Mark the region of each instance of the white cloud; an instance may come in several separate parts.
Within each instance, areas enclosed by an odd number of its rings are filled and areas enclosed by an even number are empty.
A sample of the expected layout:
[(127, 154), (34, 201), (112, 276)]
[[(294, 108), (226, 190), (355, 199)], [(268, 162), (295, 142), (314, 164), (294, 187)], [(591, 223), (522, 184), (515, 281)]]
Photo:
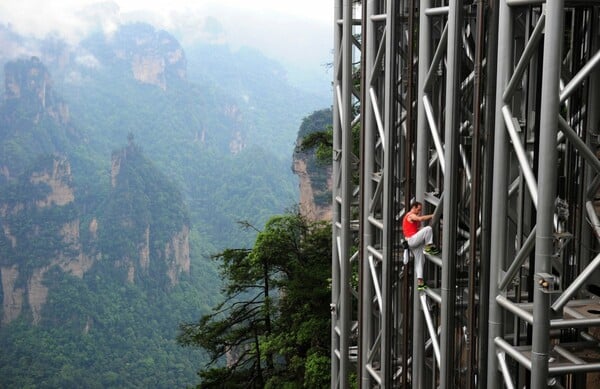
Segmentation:
[(81, 18), (90, 29), (101, 29), (105, 34), (109, 35), (113, 33), (117, 30), (120, 23), (120, 8), (116, 2), (104, 2), (102, 3), (94, 3), (83, 7), (75, 12), (75, 17)]
[(305, 0), (301, 1), (281, 0), (110, 0), (103, 1), (93, 0), (0, 0), (0, 23), (7, 25), (22, 35), (32, 35), (41, 38), (50, 33), (61, 36), (71, 43), (77, 42), (87, 33), (94, 30), (100, 30), (107, 34), (116, 30), (121, 23), (139, 21), (148, 22), (175, 34), (185, 47), (197, 40), (229, 44), (233, 47), (246, 46), (257, 48), (270, 57), (297, 68), (304, 67), (317, 68), (330, 60), (333, 43), (333, 0)]
[(172, 0), (156, 1), (140, 0), (55, 0), (51, 1), (29, 0), (0, 1), (0, 21), (10, 24), (20, 32), (26, 32), (38, 35), (58, 30), (63, 31), (71, 30), (70, 34), (85, 31), (91, 17), (107, 17), (111, 20), (120, 13), (122, 17), (133, 19), (145, 19), (152, 18), (154, 22), (168, 27), (172, 24), (173, 15), (188, 14), (202, 14), (213, 16), (219, 19), (225, 13), (236, 13), (264, 19), (262, 27), (270, 21), (275, 23), (282, 18), (295, 18), (321, 24), (332, 24), (333, 0), (278, 1), (274, 0)]
[(83, 54), (85, 55), (80, 55), (75, 58), (76, 63), (89, 68), (96, 68), (100, 67), (100, 63), (97, 59), (96, 57), (91, 54)]

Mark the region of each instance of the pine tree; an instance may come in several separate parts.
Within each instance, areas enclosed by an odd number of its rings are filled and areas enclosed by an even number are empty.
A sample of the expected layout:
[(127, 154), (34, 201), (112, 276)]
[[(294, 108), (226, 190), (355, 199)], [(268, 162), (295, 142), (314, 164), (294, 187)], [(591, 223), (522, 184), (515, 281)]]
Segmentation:
[(178, 339), (182, 345), (202, 347), (210, 354), (211, 362), (199, 373), (203, 380), (199, 388), (272, 387), (311, 387), (327, 385), (329, 381), (329, 290), (331, 246), (331, 230), (328, 224), (321, 222), (310, 222), (297, 213), (272, 217), (259, 233), (252, 249), (228, 249), (214, 257), (221, 262), (221, 272), (226, 281), (224, 291), (225, 301), (214, 308), (212, 313), (203, 317), (196, 323), (183, 324)]

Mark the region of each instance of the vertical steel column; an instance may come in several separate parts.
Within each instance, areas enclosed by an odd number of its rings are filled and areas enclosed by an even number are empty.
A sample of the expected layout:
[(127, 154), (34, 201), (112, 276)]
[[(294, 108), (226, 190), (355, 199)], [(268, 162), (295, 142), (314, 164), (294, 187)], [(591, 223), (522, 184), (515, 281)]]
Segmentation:
[(336, 0), (334, 11), (334, 77), (333, 81), (334, 87), (333, 116), (333, 143), (334, 153), (332, 163), (332, 172), (334, 185), (332, 189), (332, 286), (332, 299), (330, 307), (331, 313), (331, 388), (339, 388), (338, 383), (340, 375), (340, 361), (337, 356), (340, 350), (341, 340), (337, 333), (339, 326), (338, 321), (338, 310), (340, 299), (341, 266), (339, 260), (339, 254), (337, 248), (337, 238), (341, 235), (341, 231), (337, 229), (336, 225), (341, 219), (340, 208), (337, 203), (336, 199), (340, 190), (338, 182), (341, 180), (341, 162), (338, 157), (339, 153), (334, 150), (341, 150), (341, 133), (342, 129), (341, 110), (341, 102), (336, 92), (341, 88), (341, 61), (339, 57), (341, 50), (341, 42), (342, 30), (341, 26), (342, 14), (342, 0)]
[[(600, 51), (600, 7), (596, 7), (590, 10), (591, 15), (590, 38), (590, 48), (592, 53)], [(591, 227), (582, 216), (581, 224), (582, 234), (582, 240), (578, 242), (580, 255), (585, 258), (592, 258), (592, 241)], [(600, 72), (597, 71), (590, 75), (589, 82), (589, 94), (588, 107), (596, 107), (600, 106)], [(589, 129), (594, 128), (600, 121), (600, 110), (596, 109), (588, 110), (588, 116), (586, 126)], [(585, 170), (584, 188), (591, 188), (593, 181), (597, 174), (593, 169), (589, 168)], [(582, 210), (583, 214), (585, 211), (585, 205), (590, 197), (588, 193), (584, 193), (578, 205)], [(594, 136), (589, 130), (586, 134), (586, 144), (591, 150), (593, 144)]]
[(496, 353), (495, 339), (503, 335), (502, 311), (496, 300), (499, 292), (498, 284), (506, 255), (507, 235), (508, 181), (508, 140), (502, 113), (503, 101), (503, 91), (509, 80), (509, 72), (512, 67), (512, 39), (512, 12), (505, 0), (499, 0), (498, 52), (496, 90), (496, 105), (494, 129), (495, 133), (494, 146), (494, 176), (492, 186), (493, 197), (492, 202), (490, 274), (489, 295), (488, 348), (487, 361), (487, 389), (498, 389), (500, 382), (500, 378)]
[(445, 133), (444, 142), (445, 162), (443, 212), (442, 286), (441, 293), (442, 302), (441, 307), (441, 334), (440, 389), (453, 388), (455, 381), (455, 363), (454, 359), (455, 351), (455, 339), (456, 323), (455, 319), (456, 293), (457, 236), (458, 194), (458, 181), (460, 180), (458, 166), (459, 147), (458, 146), (460, 105), (459, 84), (461, 69), (461, 51), (463, 0), (450, 1), (447, 27), (448, 27), (447, 66), (445, 100)]
[(375, 161), (375, 155), (377, 134), (376, 121), (371, 100), (368, 96), (368, 85), (365, 85), (365, 79), (370, 79), (375, 71), (375, 52), (377, 35), (372, 17), (376, 12), (376, 0), (367, 0), (363, 7), (362, 29), (363, 33), (362, 40), (363, 45), (362, 56), (363, 76), (361, 80), (362, 111), (361, 116), (362, 151), (361, 160), (362, 164), (360, 181), (362, 202), (363, 206), (361, 210), (361, 266), (359, 307), (361, 312), (359, 327), (360, 340), (359, 359), (359, 387), (364, 388), (372, 387), (373, 378), (371, 374), (372, 354), (376, 348), (376, 339), (374, 334), (378, 333), (378, 321), (379, 311), (373, 303), (379, 297), (374, 288), (378, 287), (378, 278), (374, 278), (374, 263), (380, 259), (375, 257), (371, 249), (376, 246), (377, 238), (377, 226), (370, 222), (377, 199), (376, 193), (381, 181), (374, 178), (381, 176)]
[(351, 160), (352, 156), (353, 82), (352, 52), (353, 46), (353, 0), (337, 0), (335, 11), (335, 36), (334, 83), (333, 170), (334, 185), (332, 190), (333, 204), (333, 218), (332, 233), (333, 237), (332, 258), (332, 365), (331, 388), (347, 388), (350, 369), (350, 360), (349, 356), (351, 323), (351, 292), (350, 288), (351, 258), (350, 248), (352, 244), (351, 227), (351, 205), (353, 200)]
[[(418, 34), (418, 26), (416, 17), (418, 9), (416, 0), (408, 0), (405, 10), (408, 19), (406, 23), (406, 49), (407, 57), (405, 61), (406, 75), (405, 74), (406, 90), (405, 106), (406, 114), (405, 137), (403, 145), (403, 196), (404, 202), (403, 206), (404, 212), (409, 207), (414, 193), (413, 145), (415, 141), (416, 113), (415, 95), (416, 90), (415, 65), (419, 62), (415, 60), (415, 38)], [(412, 343), (412, 320), (414, 313), (414, 307), (411, 301), (411, 287), (412, 281), (410, 267), (407, 263), (403, 268), (402, 297), (402, 340), (402, 382), (404, 388), (408, 388), (409, 382), (410, 359)], [(402, 215), (398, 214), (398, 225), (402, 220)]]
[(490, 305), (488, 304), (490, 293), (490, 280), (492, 229), (491, 213), (492, 207), (494, 167), (494, 136), (496, 84), (498, 49), (498, 0), (488, 3), (487, 33), (486, 74), (485, 113), (483, 169), (482, 186), (481, 227), (481, 244), (479, 288), (480, 292), (479, 299), (479, 327), (477, 334), (479, 341), (478, 353), (479, 357), (479, 363), (478, 368), (479, 372), (478, 379), (479, 387), (483, 388), (487, 384), (488, 370), (488, 362), (487, 357), (490, 345), (488, 338), (488, 326)]
[[(419, 106), (417, 145), (416, 195), (435, 207), (435, 216), (432, 221), (435, 233), (442, 232), (442, 257), (428, 256), (428, 262), (437, 268), (425, 274), (430, 283), (427, 291), (419, 292), (415, 304), (427, 320), (429, 339), (434, 347), (432, 361), (427, 368), (431, 369), (432, 382), (439, 380), (440, 387), (454, 387), (464, 380), (465, 361), (460, 357), (466, 342), (465, 305), (461, 304), (460, 311), (456, 311), (458, 291), (461, 299), (468, 295), (468, 281), (463, 278), (459, 281), (456, 276), (458, 265), (463, 270), (468, 259), (466, 253), (471, 242), (466, 240), (470, 235), (464, 227), (458, 228), (459, 221), (468, 225), (469, 215), (467, 206), (474, 191), (480, 189), (472, 187), (469, 156), (466, 151), (471, 146), (473, 116), (469, 109), (474, 105), (472, 96), (474, 73), (470, 68), (473, 58), (471, 47), (473, 35), (463, 17), (465, 5), (462, 1), (436, 2), (437, 7), (431, 7), (434, 2), (422, 2), (420, 11)], [(415, 332), (413, 349), (414, 377), (425, 380), (426, 374), (417, 370), (424, 366), (426, 347), (419, 332)], [(422, 319), (415, 314), (413, 331), (418, 331), (425, 326), (417, 324)], [(473, 237), (480, 233), (478, 226), (473, 228)], [(441, 339), (441, 350), (437, 348), (438, 332)], [(429, 383), (418, 381), (414, 387), (420, 387)], [(439, 271), (441, 267), (441, 289), (439, 289)], [(441, 228), (436, 228), (442, 215)], [(434, 146), (428, 143), (430, 135)], [(463, 195), (459, 197), (459, 185)], [(438, 129), (443, 125), (444, 131)]]
[(391, 128), (393, 121), (389, 120), (392, 109), (392, 104), (389, 99), (390, 88), (386, 87), (391, 77), (387, 74), (390, 70), (388, 57), (390, 41), (386, 0), (381, 0), (367, 1), (363, 24), (365, 28), (363, 39), (364, 77), (361, 81), (364, 96), (362, 121), (365, 147), (362, 157), (364, 167), (361, 187), (364, 206), (363, 213), (363, 259), (366, 263), (361, 280), (361, 306), (366, 311), (362, 316), (369, 324), (363, 322), (361, 360), (361, 387), (372, 387), (375, 383), (380, 387), (390, 387), (392, 373), (393, 325), (393, 308), (394, 298), (392, 276), (394, 268), (392, 246), (393, 219), (392, 210), (393, 190)]
[[(419, 8), (419, 35), (417, 109), (417, 134), (415, 154), (415, 199), (423, 203), (428, 179), (428, 150), (429, 136), (426, 119), (423, 99), (425, 95), (425, 82), (431, 58), (431, 25), (425, 11), (431, 7), (432, 0), (421, 0)], [(413, 300), (414, 313), (413, 318), (413, 329), (412, 370), (412, 389), (418, 389), (424, 388), (424, 321), (420, 306), (418, 293), (414, 293)], [(413, 285), (417, 284), (415, 278)]]
[(385, 54), (383, 88), (380, 95), (384, 95), (384, 121), (383, 125), (384, 131), (383, 150), (384, 156), (383, 177), (383, 239), (382, 243), (383, 259), (383, 288), (382, 353), (381, 373), (382, 377), (381, 389), (392, 388), (392, 377), (394, 366), (392, 359), (397, 356), (397, 350), (393, 346), (394, 332), (394, 301), (400, 298), (398, 284), (393, 282), (394, 269), (398, 266), (393, 254), (393, 233), (396, 229), (394, 214), (394, 206), (395, 190), (394, 169), (398, 139), (395, 128), (397, 109), (397, 98), (396, 37), (396, 26), (395, 19), (397, 10), (396, 6), (398, 2), (387, 0), (385, 10), (386, 15), (385, 36)]
[[(545, 278), (545, 274), (552, 274), (552, 260), (554, 252), (554, 215), (556, 195), (557, 171), (557, 157), (556, 138), (558, 127), (560, 78), (561, 70), (561, 40), (563, 36), (564, 6), (564, 0), (554, 0), (546, 3), (546, 24), (544, 40), (544, 53), (541, 92), (541, 123), (539, 145), (539, 154), (538, 203), (535, 260), (535, 276), (534, 281)], [(540, 285), (536, 283), (534, 287), (533, 326), (531, 378), (531, 388), (536, 389), (546, 388), (548, 384), (548, 372), (550, 321), (550, 294)]]
[[(472, 185), (469, 224), (470, 235), (469, 239), (471, 243), (469, 251), (469, 290), (468, 295), (469, 301), (467, 314), (468, 318), (467, 332), (470, 339), (468, 346), (467, 377), (466, 389), (474, 389), (477, 383), (475, 379), (478, 361), (477, 354), (479, 338), (475, 336), (477, 325), (477, 305), (476, 296), (481, 294), (477, 287), (477, 263), (478, 251), (481, 247), (481, 241), (477, 235), (477, 231), (480, 224), (481, 210), (480, 206), (482, 174), (481, 163), (483, 151), (483, 127), (482, 112), (483, 61), (485, 38), (485, 8), (483, 0), (477, 0), (476, 33), (476, 46), (474, 58), (473, 125), (473, 133), (471, 159), (472, 163)], [(486, 309), (479, 304), (481, 312)], [(484, 263), (483, 258), (479, 263)]]

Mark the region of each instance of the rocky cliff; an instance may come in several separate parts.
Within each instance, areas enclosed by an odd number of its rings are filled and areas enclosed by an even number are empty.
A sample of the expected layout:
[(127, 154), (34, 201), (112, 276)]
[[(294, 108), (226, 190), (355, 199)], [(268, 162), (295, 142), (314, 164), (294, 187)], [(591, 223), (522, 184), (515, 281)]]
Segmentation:
[[(85, 144), (80, 141), (70, 120), (68, 106), (52, 90), (52, 78), (37, 57), (8, 63), (5, 67), (5, 93), (0, 104), (0, 148), (5, 151), (0, 159), (0, 295), (2, 299), (0, 325), (8, 324), (24, 313), (36, 325), (42, 318), (42, 309), (47, 302), (49, 291), (45, 278), (50, 269), (55, 268), (81, 279), (102, 259), (112, 264), (126, 282), (150, 282), (172, 286), (178, 283), (180, 275), (190, 272), (189, 224), (180, 193), (148, 163), (130, 138), (129, 146), (112, 156), (111, 190), (88, 194), (89, 188), (79, 188), (76, 182), (98, 181), (99, 177), (74, 177), (72, 159), (81, 159), (75, 151), (86, 153)], [(79, 175), (97, 174), (81, 168), (76, 170)], [(115, 237), (124, 238), (122, 246), (114, 246)], [(78, 197), (79, 192), (86, 198)]]
[[(300, 128), (293, 158), (293, 165), (292, 169), (299, 179), (300, 195), (300, 209), (301, 213), (311, 220), (331, 220), (332, 214), (331, 206), (332, 174), (331, 164), (326, 161), (322, 161), (317, 154), (320, 147), (324, 146), (317, 143), (306, 144), (306, 138), (313, 134), (326, 134), (327, 126), (331, 121), (331, 110), (322, 110), (315, 112), (304, 120)], [(327, 136), (319, 136), (323, 139)]]
[(147, 160), (130, 137), (128, 146), (112, 154), (111, 171), (111, 190), (105, 212), (102, 217), (103, 222), (99, 227), (105, 240), (113, 241), (126, 237), (125, 241), (118, 245), (110, 245), (109, 249), (117, 267), (123, 268), (126, 272), (128, 282), (134, 282), (158, 271), (168, 278), (170, 285), (177, 284), (180, 274), (189, 273), (190, 267), (189, 234), (189, 224), (182, 202), (181, 196), (164, 175), (156, 170), (152, 163)]
[(0, 157), (0, 175), (7, 180), (23, 172), (23, 167), (30, 163), (41, 153), (61, 152), (79, 142), (78, 135), (71, 123), (68, 105), (54, 92), (52, 79), (47, 69), (37, 57), (9, 62), (4, 66), (5, 82), (5, 90), (0, 106), (0, 143), (5, 146)]
[(79, 228), (79, 219), (73, 211), (75, 197), (69, 162), (63, 157), (55, 156), (40, 159), (36, 168), (13, 185), (4, 187), (8, 196), (4, 196), (0, 202), (0, 222), (4, 236), (0, 240), (8, 243), (8, 247), (3, 247), (0, 251), (0, 270), (2, 282), (2, 324), (9, 323), (21, 314), (25, 302), (29, 308), (34, 324), (41, 320), (41, 309), (46, 301), (48, 290), (43, 282), (45, 273), (53, 266), (57, 266), (65, 272), (81, 278), (93, 263), (92, 258), (84, 252), (80, 239)]
[[(117, 223), (108, 225), (99, 224), (98, 219), (94, 217), (85, 227), (89, 232), (90, 238), (84, 243), (80, 235), (81, 217), (75, 207), (75, 191), (69, 162), (64, 157), (54, 156), (29, 174), (26, 181), (12, 185), (0, 202), (0, 275), (3, 300), (1, 324), (8, 324), (23, 313), (23, 307), (28, 307), (34, 324), (41, 320), (42, 307), (46, 302), (48, 290), (44, 283), (44, 276), (50, 268), (57, 266), (64, 272), (80, 278), (98, 262), (99, 258), (107, 256), (102, 250), (98, 251), (94, 247), (110, 247), (113, 235), (128, 236), (128, 245), (137, 247), (137, 258), (124, 250), (111, 257), (115, 268), (121, 269), (127, 282), (141, 282), (148, 277), (152, 268), (162, 269), (162, 275), (169, 285), (177, 284), (181, 274), (190, 272), (189, 224), (180, 220), (179, 228), (171, 229), (165, 238), (159, 239), (158, 235), (165, 235), (164, 226), (156, 222), (134, 214), (128, 214)], [(145, 227), (143, 234), (137, 237), (130, 232), (142, 223)], [(97, 229), (104, 230), (103, 242), (98, 239)], [(115, 182), (119, 180), (119, 172), (115, 171)], [(120, 197), (124, 192), (113, 192)], [(101, 215), (106, 224), (111, 222)]]
[[(293, 165), (293, 170), (299, 179), (300, 196), (299, 200), (300, 206), (300, 212), (310, 220), (331, 220), (332, 216), (332, 212), (330, 202), (326, 202), (322, 196), (330, 196), (332, 187), (331, 176), (331, 167), (323, 167), (315, 171), (309, 172), (308, 165), (310, 156), (307, 154), (295, 154)], [(327, 183), (325, 187), (315, 184), (315, 177), (323, 174), (327, 175)]]
[[(36, 57), (32, 57), (27, 60), (19, 60), (7, 63), (4, 70), (5, 76), (5, 91), (4, 98), (5, 102), (18, 102), (22, 108), (26, 107), (29, 111), (30, 119), (35, 123), (39, 123), (43, 115), (47, 115), (58, 123), (65, 125), (69, 122), (70, 117), (68, 107), (65, 102), (56, 96), (53, 91), (52, 80), (48, 71), (41, 61)], [(10, 118), (17, 119), (15, 116), (11, 115)], [(13, 110), (13, 114), (18, 113)]]
[(138, 23), (121, 26), (114, 35), (98, 37), (95, 46), (90, 46), (90, 50), (96, 54), (96, 59), (103, 61), (108, 60), (114, 63), (121, 63), (126, 65), (135, 79), (142, 83), (158, 86), (164, 90), (168, 88), (170, 80), (186, 80), (186, 73), (187, 63), (184, 51), (177, 40), (171, 35), (165, 31), (156, 29), (146, 24)]

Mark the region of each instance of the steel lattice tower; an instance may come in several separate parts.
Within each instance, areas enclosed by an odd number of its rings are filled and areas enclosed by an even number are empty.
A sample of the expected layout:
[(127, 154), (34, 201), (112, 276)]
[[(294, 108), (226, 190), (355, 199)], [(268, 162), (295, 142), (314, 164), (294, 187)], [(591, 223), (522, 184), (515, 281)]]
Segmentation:
[[(335, 0), (333, 208), (332, 311), (332, 388), (348, 388), (355, 375), (360, 388), (414, 388), (591, 388), (600, 385), (600, 112), (600, 1), (536, 0), (379, 0), (367, 1)], [(426, 277), (429, 287), (424, 291), (416, 291), (412, 262), (403, 263), (401, 219), (413, 199), (424, 203), (424, 213), (433, 213), (432, 225), (436, 242), (442, 249), (440, 256), (427, 256)]]

